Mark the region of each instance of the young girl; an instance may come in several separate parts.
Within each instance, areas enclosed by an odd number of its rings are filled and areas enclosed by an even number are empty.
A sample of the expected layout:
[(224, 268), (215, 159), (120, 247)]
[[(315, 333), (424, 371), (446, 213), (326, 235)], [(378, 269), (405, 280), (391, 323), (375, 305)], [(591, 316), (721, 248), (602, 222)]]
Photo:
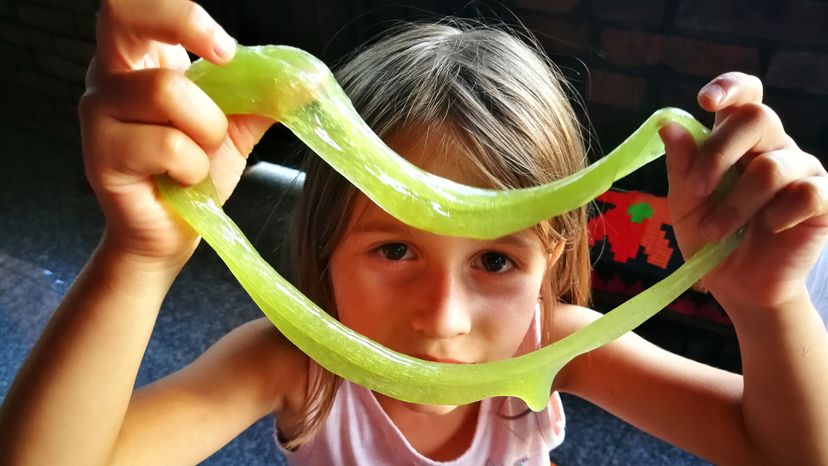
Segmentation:
[[(387, 398), (331, 376), (292, 346), (263, 318), (247, 324), (227, 335), (195, 362), (172, 375), (133, 392), (136, 373), (165, 293), (199, 241), (195, 234), (159, 201), (151, 176), (165, 172), (183, 184), (195, 184), (209, 173), (225, 200), (238, 182), (248, 153), (272, 122), (259, 116), (226, 116), (181, 72), (189, 65), (185, 49), (221, 65), (233, 57), (235, 42), (196, 5), (185, 0), (148, 0), (141, 2), (104, 2), (99, 16), (98, 50), (88, 72), (88, 89), (80, 105), (87, 173), (107, 218), (107, 229), (97, 250), (55, 314), (7, 396), (0, 419), (0, 448), (4, 464), (197, 463), (261, 417), (275, 413), (279, 438), (290, 461), (297, 464), (430, 464), (436, 460), (467, 464), (548, 464), (548, 451), (563, 439), (563, 415), (557, 393), (563, 391), (588, 399), (642, 429), (719, 464), (828, 464), (827, 334), (805, 291), (805, 278), (828, 235), (828, 174), (815, 158), (800, 151), (770, 109), (761, 104), (762, 89), (758, 79), (733, 72), (719, 77), (702, 89), (698, 101), (717, 116), (711, 139), (699, 149), (682, 129), (670, 125), (660, 131), (668, 152), (669, 199), (676, 233), (685, 256), (747, 224), (743, 244), (705, 280), (734, 323), (742, 351), (744, 376), (728, 373), (669, 354), (631, 334), (573, 361), (556, 377), (546, 412), (530, 413), (512, 399), (486, 400), (466, 406), (415, 405)], [(349, 327), (393, 349), (424, 359), (460, 364), (504, 359), (555, 341), (597, 318), (587, 307), (588, 269), (584, 210), (578, 210), (492, 242), (440, 236), (407, 227), (382, 211), (316, 158), (312, 158), (296, 224), (297, 270), (302, 290)], [(584, 166), (584, 147), (559, 78), (532, 50), (505, 33), (486, 29), (467, 30), (444, 25), (410, 27), (363, 51), (337, 75), (366, 121), (399, 153), (424, 169), (466, 184), (494, 188), (528, 186), (560, 178)], [(744, 172), (732, 190), (718, 203), (707, 199), (723, 172), (735, 164)]]

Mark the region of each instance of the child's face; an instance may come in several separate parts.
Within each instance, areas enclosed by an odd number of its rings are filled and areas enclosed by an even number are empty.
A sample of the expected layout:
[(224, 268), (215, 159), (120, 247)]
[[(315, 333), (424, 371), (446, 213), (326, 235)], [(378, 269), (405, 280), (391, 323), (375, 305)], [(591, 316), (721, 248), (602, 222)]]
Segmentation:
[[(529, 229), (501, 238), (488, 241), (436, 235), (407, 226), (386, 213), (360, 193), (356, 199), (345, 235), (332, 255), (330, 273), (339, 319), (344, 325), (394, 350), (423, 359), (455, 363), (474, 363), (510, 358), (518, 349), (534, 316), (540, 289), (549, 258), (536, 234)], [(392, 140), (395, 150), (423, 169), (461, 183), (482, 185), (480, 178), (468, 175), (472, 170), (447, 162), (446, 150), (431, 150), (419, 140)]]

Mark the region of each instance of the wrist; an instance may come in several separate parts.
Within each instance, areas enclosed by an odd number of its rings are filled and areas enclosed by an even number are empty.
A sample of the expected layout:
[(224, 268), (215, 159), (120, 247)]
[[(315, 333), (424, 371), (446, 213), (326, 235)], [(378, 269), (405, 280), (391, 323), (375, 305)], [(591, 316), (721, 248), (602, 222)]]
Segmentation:
[(755, 303), (742, 302), (738, 300), (723, 298), (718, 300), (727, 313), (736, 328), (749, 328), (753, 326), (760, 326), (764, 328), (777, 328), (789, 320), (797, 320), (807, 315), (816, 313), (807, 290), (804, 285), (786, 294), (784, 298), (773, 302)]
[(200, 240), (200, 236), (193, 238), (191, 245), (170, 254), (149, 253), (138, 247), (134, 247), (124, 241), (115, 233), (107, 228), (95, 252), (95, 257), (106, 262), (121, 264), (140, 274), (146, 274), (168, 276), (171, 280), (175, 278), (193, 254)]

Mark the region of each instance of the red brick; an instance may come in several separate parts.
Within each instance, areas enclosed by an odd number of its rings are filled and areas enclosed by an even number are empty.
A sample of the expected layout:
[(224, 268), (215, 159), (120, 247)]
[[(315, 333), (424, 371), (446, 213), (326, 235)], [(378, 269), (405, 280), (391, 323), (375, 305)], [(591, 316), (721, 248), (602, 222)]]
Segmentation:
[(7, 81), (14, 79), (18, 73), (17, 67), (13, 66), (11, 62), (0, 61), (0, 78), (0, 85), (8, 85)]
[(826, 136), (828, 132), (828, 114), (825, 110), (828, 105), (828, 97), (797, 97), (781, 96), (768, 89), (765, 94), (764, 102), (778, 113), (786, 130), (804, 150), (810, 150), (816, 155), (822, 155), (824, 164), (828, 164), (828, 140)]
[(38, 53), (37, 60), (42, 70), (49, 74), (60, 77), (75, 83), (81, 83), (85, 81), (86, 66), (74, 62), (48, 53)]
[(664, 56), (664, 63), (679, 72), (702, 77), (713, 77), (726, 71), (741, 71), (754, 74), (758, 72), (760, 64), (760, 55), (758, 49), (736, 45), (709, 42), (677, 36), (673, 36), (668, 39), (666, 52)]
[(612, 28), (605, 28), (602, 32), (602, 47), (609, 62), (620, 65), (635, 66), (652, 66), (660, 63), (664, 55), (667, 41), (664, 35), (649, 33), (641, 31)]
[(590, 102), (630, 109), (637, 109), (641, 107), (647, 90), (647, 85), (644, 79), (616, 73), (599, 70), (593, 70), (590, 75), (590, 85), (588, 98)]
[(48, 115), (34, 114), (23, 112), (14, 117), (14, 122), (24, 127), (49, 135), (56, 137), (64, 141), (77, 144), (80, 143), (80, 132), (78, 120), (68, 121), (56, 119)]
[(636, 24), (657, 25), (661, 25), (663, 21), (664, 11), (664, 0), (593, 0), (593, 14), (598, 18), (603, 20), (614, 21)]
[(33, 114), (47, 114), (52, 112), (53, 108), (52, 98), (38, 92), (9, 83), (13, 85), (4, 88), (5, 100), (10, 104), (9, 108), (31, 112)]
[(65, 0), (27, 0), (31, 3), (39, 4), (57, 9), (70, 11), (94, 13), (97, 11), (99, 1), (93, 0), (73, 0), (69, 1)]
[(20, 70), (18, 77), (18, 87), (25, 88), (37, 92), (46, 96), (58, 98), (69, 99), (73, 97), (73, 92), (68, 84), (65, 80), (41, 73), (36, 72), (29, 70)]
[(583, 22), (571, 20), (564, 20), (534, 16), (530, 16), (523, 19), (527, 28), (531, 30), (537, 37), (542, 45), (550, 52), (565, 53), (581, 53), (588, 49), (590, 39), (590, 30), (589, 25)]
[(95, 51), (95, 48), (94, 44), (84, 41), (60, 37), (55, 37), (54, 40), (56, 50), (59, 55), (65, 58), (67, 58), (78, 63), (88, 64)]
[(34, 58), (29, 50), (23, 47), (17, 47), (9, 43), (0, 43), (0, 58), (3, 62), (19, 68), (31, 68), (35, 66)]
[(0, 38), (16, 45), (22, 46), (38, 50), (52, 50), (53, 44), (50, 36), (42, 31), (29, 27), (6, 21), (0, 21)]
[(815, 53), (799, 51), (784, 51), (773, 54), (767, 74), (766, 85), (787, 89), (797, 89), (817, 94), (828, 95), (828, 53)]
[(689, 112), (709, 127), (713, 121), (712, 115), (709, 114), (700, 109), (697, 102), (697, 95), (703, 84), (699, 82), (689, 82), (676, 78), (665, 80), (658, 90), (658, 102), (660, 107), (677, 107)]
[(75, 24), (81, 38), (95, 42), (96, 38), (96, 20), (94, 15), (75, 15)]
[(7, 2), (3, 1), (4, 2), (0, 2), (0, 18), (9, 19), (14, 17), (13, 8), (11, 2)]
[(525, 9), (544, 12), (561, 13), (571, 12), (579, 3), (579, 0), (516, 0), (513, 5), (519, 9)]
[(72, 122), (78, 120), (77, 100), (62, 100), (54, 103), (54, 110), (53, 114), (55, 118), (63, 121)]
[(18, 3), (18, 13), (23, 23), (49, 31), (68, 35), (72, 35), (76, 34), (75, 24), (73, 16), (69, 13), (50, 8), (31, 5), (24, 3)]
[(777, 43), (785, 41), (812, 45), (819, 44), (828, 44), (828, 2), (794, 0), (782, 1), (762, 0), (749, 2), (744, 0), (680, 0), (675, 16), (674, 22), (678, 27), (704, 32), (716, 32), (731, 35), (735, 34), (746, 37), (769, 39)]

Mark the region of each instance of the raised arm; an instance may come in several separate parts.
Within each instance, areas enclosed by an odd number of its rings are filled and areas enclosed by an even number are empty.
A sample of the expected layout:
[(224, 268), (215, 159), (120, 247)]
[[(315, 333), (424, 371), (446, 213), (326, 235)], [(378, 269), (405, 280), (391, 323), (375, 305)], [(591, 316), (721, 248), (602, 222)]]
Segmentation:
[[(676, 235), (685, 256), (693, 253), (705, 241), (717, 241), (744, 226), (744, 241), (729, 259), (705, 278), (704, 283), (726, 310), (734, 325), (742, 355), (744, 386), (739, 405), (746, 440), (761, 460), (770, 464), (828, 464), (828, 335), (808, 296), (805, 284), (808, 271), (812, 268), (828, 236), (828, 174), (817, 158), (801, 151), (784, 130), (778, 116), (762, 102), (763, 87), (757, 78), (738, 73), (728, 73), (717, 78), (702, 90), (698, 99), (702, 107), (717, 114), (710, 139), (698, 148), (680, 128), (671, 127), (661, 131), (668, 151), (669, 199)], [(740, 172), (738, 179), (722, 199), (713, 194), (714, 187), (729, 168)]]
[[(631, 334), (576, 360), (562, 372), (559, 388), (589, 399), (648, 432), (719, 464), (828, 464), (828, 333), (808, 297), (805, 280), (828, 236), (828, 174), (816, 158), (801, 151), (785, 132), (776, 114), (762, 103), (762, 85), (755, 77), (730, 72), (714, 80), (698, 96), (702, 107), (717, 114), (710, 140), (699, 148), (680, 127), (665, 127), (661, 133), (667, 147), (670, 209), (678, 242), (686, 258), (707, 242), (718, 240), (745, 226), (743, 241), (733, 255), (703, 280), (731, 317), (742, 353), (743, 377), (706, 366), (668, 353)], [(572, 331), (595, 319), (595, 315), (577, 309), (559, 313), (560, 332)], [(720, 199), (711, 193), (725, 172), (733, 167), (741, 173), (731, 190)]]
[(84, 156), (88, 178), (107, 218), (107, 230), (99, 246), (54, 315), (10, 389), (0, 413), (0, 464), (101, 464), (110, 459), (129, 404), (138, 369), (164, 295), (199, 241), (196, 235), (160, 203), (152, 177), (165, 172), (184, 185), (198, 182), (211, 172), (222, 197), (226, 199), (240, 177), (248, 152), (271, 122), (255, 117), (236, 117), (228, 120), (214, 103), (182, 75), (189, 62), (186, 49), (218, 64), (228, 61), (234, 53), (235, 42), (197, 5), (186, 0), (103, 1), (98, 21), (98, 48), (87, 75), (87, 91), (80, 103)]

